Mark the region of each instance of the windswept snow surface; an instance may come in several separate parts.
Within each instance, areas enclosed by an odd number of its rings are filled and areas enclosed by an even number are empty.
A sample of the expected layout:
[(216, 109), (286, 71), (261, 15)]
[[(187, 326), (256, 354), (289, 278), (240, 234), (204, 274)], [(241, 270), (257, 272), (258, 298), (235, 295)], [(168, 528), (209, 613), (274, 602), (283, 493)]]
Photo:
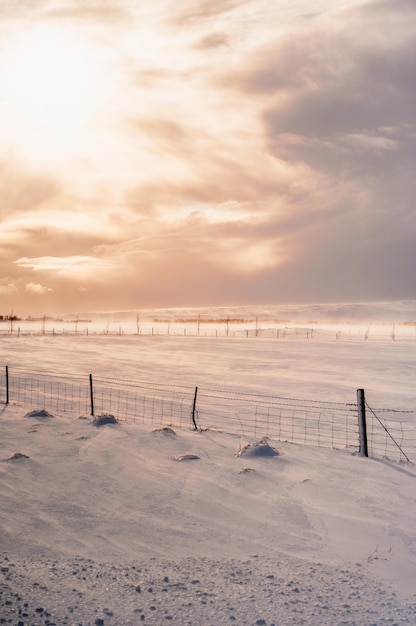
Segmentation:
[[(181, 626), (303, 624), (307, 626), (416, 624), (416, 470), (414, 465), (361, 458), (348, 451), (300, 446), (271, 440), (263, 441), (264, 451), (276, 450), (279, 454), (243, 454), (261, 442), (213, 430), (163, 429), (132, 423), (94, 425), (91, 416), (55, 412), (44, 406), (11, 405), (0, 405), (0, 623), (26, 626), (176, 624)], [(1, 335), (0, 345), (3, 364), (12, 368), (81, 376), (89, 372), (101, 376), (175, 384), (204, 385), (354, 403), (356, 387), (365, 387), (371, 404), (403, 409), (414, 409), (415, 338), (345, 337), (340, 340), (315, 332), (313, 338), (302, 335), (270, 338), (120, 335), (96, 336)]]
[(248, 442), (219, 431), (153, 430), (133, 424), (109, 424), (96, 428), (89, 417), (27, 414), (25, 408), (9, 406), (2, 411), (0, 445), (1, 543), (0, 566), (0, 612), (2, 623), (26, 625), (101, 624), (110, 625), (159, 624), (304, 624), (311, 625), (358, 624), (414, 624), (416, 620), (416, 531), (415, 467), (408, 464), (396, 464), (360, 458), (348, 452), (311, 448), (269, 441), (278, 454), (237, 455)]

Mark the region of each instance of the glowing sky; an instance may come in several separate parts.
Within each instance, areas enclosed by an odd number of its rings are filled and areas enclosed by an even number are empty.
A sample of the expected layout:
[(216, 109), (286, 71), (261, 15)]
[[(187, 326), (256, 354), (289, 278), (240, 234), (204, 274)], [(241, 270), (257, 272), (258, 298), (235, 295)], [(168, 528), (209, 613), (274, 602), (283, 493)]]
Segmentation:
[(394, 299), (415, 297), (416, 237), (415, 185), (416, 169), (416, 5), (414, 0), (157, 0), (33, 0), (26, 2), (0, 2), (0, 311), (24, 314), (151, 307)]

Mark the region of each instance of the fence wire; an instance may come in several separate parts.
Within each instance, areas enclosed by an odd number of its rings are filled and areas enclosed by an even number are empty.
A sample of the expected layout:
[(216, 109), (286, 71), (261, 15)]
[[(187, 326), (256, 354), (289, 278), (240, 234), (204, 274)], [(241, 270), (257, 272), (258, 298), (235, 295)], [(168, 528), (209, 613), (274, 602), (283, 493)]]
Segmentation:
[[(29, 373), (24, 370), (15, 370), (8, 376), (9, 398), (10, 403), (41, 408), (60, 413), (72, 412), (81, 415), (89, 414), (90, 406), (90, 392), (88, 380), (51, 375)], [(5, 389), (5, 377), (3, 374), (0, 378), (0, 389), (4, 398), (3, 385)]]
[(369, 456), (375, 458), (383, 458), (395, 461), (409, 461), (416, 464), (416, 411), (403, 411), (391, 409), (375, 409), (371, 407), (366, 402), (366, 411), (367, 433)]
[[(183, 386), (100, 378), (74, 378), (43, 373), (34, 373), (18, 368), (9, 373), (9, 402), (57, 413), (74, 413), (80, 416), (110, 414), (120, 421), (141, 423), (156, 427), (170, 426), (180, 428), (196, 426), (200, 429), (215, 429), (255, 439), (266, 436), (280, 441), (324, 447), (359, 449), (358, 437), (357, 408), (355, 404), (332, 403), (205, 388), (192, 388)], [(0, 372), (0, 397), (5, 402), (6, 388), (5, 372)]]
[[(255, 439), (267, 436), (278, 441), (332, 448), (346, 448), (357, 452), (359, 448), (357, 405), (272, 396), (201, 387), (197, 389), (184, 386), (101, 378), (92, 379), (33, 372), (19, 368), (0, 368), (0, 402), (16, 404), (35, 409), (45, 409), (51, 412), (77, 414), (81, 416), (111, 414), (119, 421), (140, 423), (155, 427), (169, 426), (183, 428), (215, 429)], [(400, 411), (392, 409), (373, 409), (366, 403), (368, 452), (370, 457), (416, 462), (416, 411)]]
[(113, 379), (101, 379), (95, 378), (93, 384), (94, 404), (95, 414), (112, 413), (119, 421), (136, 422), (160, 427), (167, 426), (174, 426), (180, 428), (191, 426), (191, 409), (194, 390), (188, 387), (162, 385), (164, 384), (126, 382)]
[(277, 440), (307, 445), (337, 448), (358, 448), (358, 439), (357, 406), (348, 404), (314, 401), (282, 397), (222, 391), (202, 388), (198, 390), (198, 401), (197, 422), (200, 427), (221, 429), (234, 433), (256, 438), (266, 435)]

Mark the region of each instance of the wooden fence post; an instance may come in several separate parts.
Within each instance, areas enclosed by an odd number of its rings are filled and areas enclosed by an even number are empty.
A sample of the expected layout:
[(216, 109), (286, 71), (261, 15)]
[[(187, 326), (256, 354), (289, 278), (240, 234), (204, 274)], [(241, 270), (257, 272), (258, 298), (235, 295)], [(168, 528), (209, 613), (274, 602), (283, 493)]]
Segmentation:
[(94, 406), (93, 389), (92, 374), (89, 375), (90, 385), (90, 393), (91, 411), (91, 416), (94, 417)]
[(9, 404), (9, 376), (8, 367), (6, 364), (5, 368), (6, 382), (6, 404)]
[(192, 419), (194, 427), (194, 430), (198, 430), (197, 424), (195, 419), (196, 407), (196, 401), (197, 397), (198, 387), (195, 387), (195, 391), (192, 409)]
[(364, 389), (358, 389), (357, 392), (358, 423), (359, 429), (359, 455), (364, 457), (368, 457), (368, 449), (367, 432), (366, 421), (365, 398)]

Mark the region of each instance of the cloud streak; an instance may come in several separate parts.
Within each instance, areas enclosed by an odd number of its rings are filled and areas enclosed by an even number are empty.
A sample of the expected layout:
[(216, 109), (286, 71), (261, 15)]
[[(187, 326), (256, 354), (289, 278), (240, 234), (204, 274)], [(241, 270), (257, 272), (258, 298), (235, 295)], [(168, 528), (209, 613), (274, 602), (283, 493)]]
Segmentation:
[[(403, 298), (413, 297), (416, 225), (413, 206), (416, 147), (416, 90), (413, 79), (416, 50), (416, 7), (409, 0), (332, 3), (319, 0), (310, 14), (301, 2), (269, 4), (260, 0), (175, 3), (171, 0), (160, 0), (145, 7), (125, 0), (115, 3), (39, 2), (8, 9), (1, 27), (0, 69), (7, 75), (13, 70), (10, 59), (19, 64), (22, 86), (33, 91), (36, 111), (12, 102), (20, 93), (0, 93), (8, 103), (7, 116), (0, 123), (0, 202), (0, 291), (5, 308), (43, 314), (44, 309), (103, 308), (131, 308), (165, 306)], [(31, 66), (30, 45), (41, 32), (45, 53), (56, 50), (53, 71), (63, 71), (58, 81), (51, 81), (39, 66)], [(64, 108), (54, 84), (74, 95), (74, 107)], [(89, 87), (77, 96), (76, 84), (89, 71)], [(67, 42), (65, 57), (54, 47), (59, 40)], [(40, 92), (34, 89), (33, 76), (37, 76)]]

